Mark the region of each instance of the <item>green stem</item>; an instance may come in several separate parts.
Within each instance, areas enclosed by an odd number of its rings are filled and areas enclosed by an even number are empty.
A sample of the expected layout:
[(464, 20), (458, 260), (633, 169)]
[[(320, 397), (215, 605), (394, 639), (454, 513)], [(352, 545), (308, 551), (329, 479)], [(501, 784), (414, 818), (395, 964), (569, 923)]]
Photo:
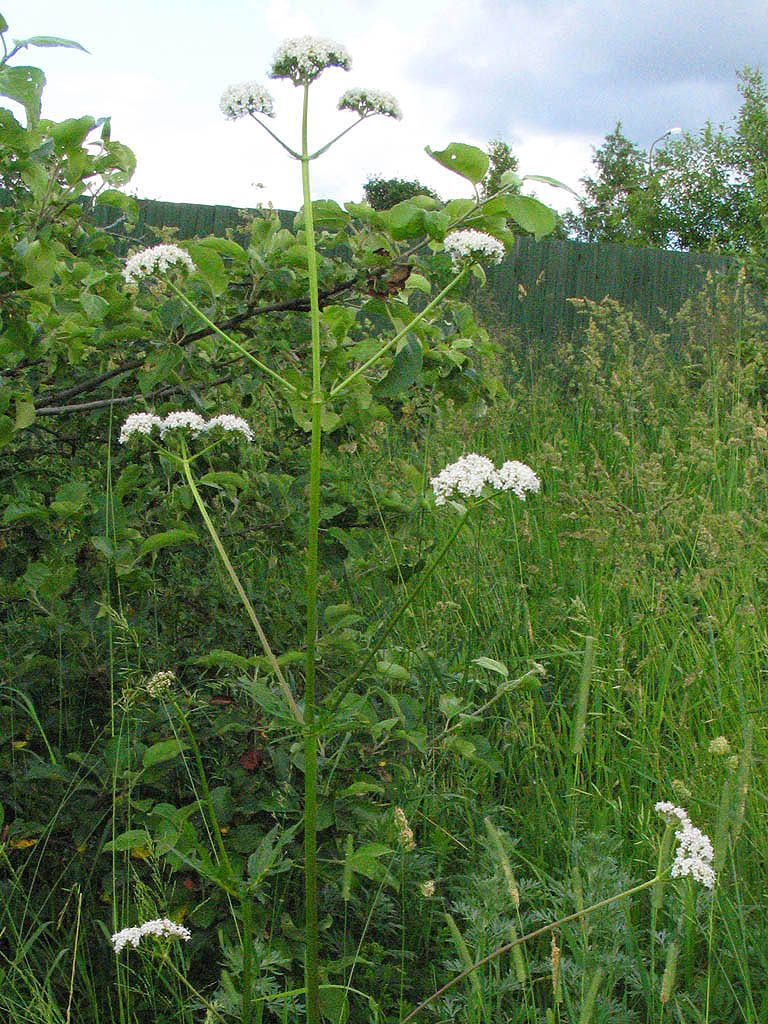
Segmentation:
[(170, 702), (176, 711), (183, 725), (192, 749), (204, 798), (206, 803), (210, 826), (214, 834), (221, 862), (225, 868), (230, 885), (235, 882), (235, 877), (224, 845), (223, 838), (208, 784), (200, 750), (195, 736), (186, 716), (175, 699), (171, 698)]
[(230, 561), (207, 511), (205, 504), (194, 482), (186, 454), (182, 461), (183, 470), (189, 486), (202, 517), (212, 539), (217, 552), (223, 563), (256, 631), (265, 654), (276, 676), (278, 682), (298, 723), (303, 725), (303, 718), (275, 656), (248, 597)]
[(435, 309), (440, 303), (464, 278), (469, 270), (465, 267), (438, 295), (399, 332), (379, 349), (376, 353), (339, 383), (331, 389), (329, 397), (333, 398), (343, 390), (356, 378), (376, 362), (403, 337), (412, 330), (415, 325)]
[(253, 959), (253, 939), (252, 910), (250, 897), (246, 895), (243, 899), (241, 905), (243, 924), (242, 948), (243, 952), (243, 967), (242, 982), (243, 986), (242, 1003), (242, 1024), (251, 1024), (252, 1018)]
[(308, 132), (308, 106), (309, 86), (307, 82), (304, 86), (302, 125), (302, 184), (310, 299), (312, 364), (312, 422), (306, 592), (306, 644), (304, 748), (304, 829), (306, 954), (305, 959), (306, 1015), (307, 1024), (320, 1024), (317, 853), (317, 735), (315, 718), (316, 696), (316, 650), (320, 475), (322, 395), (320, 357), (320, 320), (316, 255), (309, 173)]
[(295, 394), (299, 393), (297, 388), (265, 364), (223, 331), (176, 286), (173, 281), (167, 280), (170, 287), (215, 333), (232, 346), (253, 363), (262, 371), (267, 374), (289, 391)]
[(390, 617), (372, 649), (354, 673), (342, 682), (333, 696), (333, 703), (328, 712), (331, 715), (337, 710), (340, 702), (370, 665), (386, 639), (418, 596), (423, 590), (433, 573), (441, 563), (467, 521), (473, 509), (483, 503), (478, 501), (474, 506), (466, 508), (457, 525), (446, 540), (429, 566), (425, 569), (419, 582), (410, 594), (402, 606)]
[(398, 1023), (405, 1024), (413, 1019), (425, 1008), (451, 988), (481, 967), (508, 952), (515, 947), (544, 934), (551, 932), (564, 925), (626, 897), (630, 897), (652, 886), (658, 880), (655, 875), (654, 878), (613, 896), (607, 898), (552, 923), (541, 927), (500, 947), (471, 965), (433, 993)]

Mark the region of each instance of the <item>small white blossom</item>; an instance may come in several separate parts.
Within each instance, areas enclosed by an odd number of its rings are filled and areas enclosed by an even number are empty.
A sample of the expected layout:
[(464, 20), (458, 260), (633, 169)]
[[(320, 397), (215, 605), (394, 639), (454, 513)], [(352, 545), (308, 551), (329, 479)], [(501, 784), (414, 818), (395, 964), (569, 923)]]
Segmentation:
[(155, 673), (146, 681), (145, 688), (148, 694), (153, 697), (159, 697), (168, 692), (176, 679), (175, 674), (171, 671), (167, 670), (163, 670)]
[(437, 476), (431, 479), (436, 505), (441, 506), (456, 492), (465, 497), (480, 497), (487, 484), (500, 491), (510, 490), (524, 501), (526, 492), (537, 493), (540, 489), (540, 480), (530, 467), (517, 461), (506, 461), (500, 469), (496, 470), (492, 461), (486, 457), (472, 452), (444, 468)]
[(160, 244), (141, 251), (129, 257), (122, 274), (129, 285), (136, 285), (140, 279), (156, 273), (166, 273), (173, 265), (180, 264), (186, 267), (190, 272), (194, 272), (196, 268), (189, 254), (178, 246), (170, 244)]
[(671, 877), (676, 878), (690, 876), (708, 888), (714, 888), (716, 875), (712, 866), (714, 853), (711, 841), (706, 835), (693, 825), (684, 809), (667, 802), (660, 802), (655, 805), (655, 810), (672, 823), (678, 823), (679, 827), (675, 833), (678, 845), (671, 870)]
[(191, 411), (178, 411), (167, 414), (160, 427), (162, 438), (169, 430), (176, 429), (187, 429), (192, 430), (194, 434), (204, 431), (206, 427), (206, 422), (203, 417), (196, 413)]
[(525, 464), (518, 461), (506, 461), (496, 473), (492, 481), (494, 487), (499, 490), (510, 490), (522, 500), (525, 500), (525, 492), (539, 493), (541, 485), (539, 478), (533, 470)]
[(436, 884), (434, 880), (424, 880), (419, 886), (422, 896), (428, 899), (435, 895), (436, 888)]
[(135, 948), (138, 947), (143, 937), (149, 935), (160, 937), (167, 936), (176, 936), (187, 941), (191, 938), (191, 932), (183, 926), (179, 925), (167, 918), (150, 920), (140, 926), (126, 928), (113, 935), (111, 939), (116, 954), (120, 953), (128, 943)]
[(150, 435), (154, 426), (161, 426), (162, 422), (161, 418), (153, 414), (145, 413), (133, 413), (127, 418), (120, 431), (119, 440), (119, 444), (125, 444), (134, 433), (145, 435)]
[(445, 237), (444, 245), (451, 257), (454, 270), (458, 272), (462, 267), (475, 262), (482, 262), (496, 264), (501, 262), (505, 254), (504, 246), (499, 240), (488, 234), (471, 229), (452, 232)]
[(353, 88), (345, 92), (340, 99), (338, 105), (339, 110), (347, 109), (357, 112), (362, 117), (377, 113), (397, 119), (402, 119), (402, 111), (396, 99), (389, 93), (372, 89)]
[(708, 750), (710, 754), (717, 756), (727, 756), (731, 750), (729, 742), (726, 737), (721, 735), (712, 739), (709, 744)]
[(221, 111), (229, 120), (235, 120), (250, 114), (260, 113), (270, 117), (275, 116), (273, 99), (269, 92), (261, 85), (253, 81), (249, 81), (231, 85), (223, 92), (219, 105)]
[(244, 419), (238, 416), (229, 414), (221, 414), (214, 417), (206, 423), (204, 428), (205, 433), (218, 428), (228, 432), (238, 432), (244, 436), (248, 442), (253, 442), (254, 438), (253, 431)]
[(491, 460), (475, 453), (471, 453), (446, 466), (437, 476), (431, 479), (431, 484), (435, 497), (435, 505), (445, 505), (447, 500), (455, 491), (466, 497), (479, 497), (485, 485), (491, 483), (496, 471)]
[(288, 78), (297, 86), (314, 81), (325, 68), (338, 67), (348, 71), (351, 66), (351, 58), (345, 47), (329, 39), (307, 36), (285, 40), (278, 48), (274, 55), (269, 75), (272, 78)]

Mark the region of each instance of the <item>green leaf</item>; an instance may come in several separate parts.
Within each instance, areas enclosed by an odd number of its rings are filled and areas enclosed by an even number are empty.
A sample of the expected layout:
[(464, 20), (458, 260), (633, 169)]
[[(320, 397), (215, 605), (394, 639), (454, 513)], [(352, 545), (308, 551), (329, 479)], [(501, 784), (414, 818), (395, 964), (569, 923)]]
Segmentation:
[(27, 248), (22, 258), (24, 269), (22, 277), (27, 283), (35, 287), (43, 286), (49, 283), (56, 273), (57, 265), (57, 252), (53, 244), (36, 238)]
[(425, 294), (430, 294), (432, 289), (431, 285), (428, 279), (417, 273), (412, 272), (407, 279), (405, 286), (406, 290), (417, 290), (422, 292)]
[(406, 200), (395, 205), (388, 212), (389, 228), (393, 239), (400, 240), (417, 236), (423, 233), (425, 212), (421, 207), (410, 200)]
[(377, 663), (377, 669), (382, 675), (403, 681), (409, 681), (411, 677), (411, 673), (404, 667), (396, 663), (389, 661), (382, 661)]
[(200, 478), (200, 483), (209, 486), (235, 490), (244, 489), (247, 485), (247, 480), (240, 474), (230, 471), (213, 471), (206, 474)]
[(15, 403), (16, 407), (16, 414), (14, 430), (19, 430), (29, 426), (35, 421), (35, 411), (34, 402), (27, 400), (22, 400), (17, 398)]
[(184, 750), (188, 747), (179, 738), (172, 738), (166, 740), (160, 741), (154, 744), (145, 750), (142, 760), (143, 767), (147, 769), (176, 757)]
[(16, 43), (23, 46), (30, 45), (38, 47), (61, 47), (78, 49), (86, 53), (91, 53), (83, 46), (75, 41), (53, 36), (33, 36), (25, 40), (19, 41)]
[(396, 356), (388, 373), (376, 387), (375, 392), (377, 397), (394, 398), (398, 396), (413, 384), (421, 374), (423, 363), (423, 354), (420, 341), (415, 335), (409, 334), (403, 347)]
[(6, 32), (8, 28), (8, 24), (4, 17), (0, 13), (0, 35)]
[(141, 545), (139, 552), (138, 558), (166, 547), (184, 543), (188, 541), (197, 541), (197, 534), (193, 531), (187, 528), (176, 528), (171, 530), (155, 534), (145, 539)]
[(554, 211), (538, 200), (527, 196), (508, 196), (506, 200), (509, 214), (515, 222), (527, 231), (533, 233), (537, 241), (554, 230), (556, 219)]
[(23, 66), (6, 66), (0, 67), (0, 96), (4, 96), (18, 102), (24, 106), (29, 124), (33, 124), (39, 120), (41, 107), (41, 98), (46, 79), (44, 73), (38, 68)]
[(218, 238), (214, 236), (209, 236), (199, 241), (198, 244), (214, 250), (224, 256), (229, 257), (239, 262), (246, 262), (248, 257), (245, 249), (237, 243), (227, 238)]
[(59, 122), (45, 121), (41, 123), (41, 129), (50, 135), (59, 149), (66, 150), (81, 146), (86, 137), (96, 124), (95, 118), (88, 116), (78, 118), (72, 118)]
[(472, 663), (508, 678), (509, 672), (506, 666), (501, 662), (485, 657), (481, 657), (473, 659)]
[(229, 282), (228, 275), (221, 256), (209, 246), (201, 243), (196, 243), (188, 246), (188, 250), (200, 276), (206, 281), (215, 297), (221, 295), (226, 289)]
[(123, 852), (138, 848), (142, 848), (151, 847), (152, 841), (148, 832), (144, 829), (134, 829), (127, 831), (116, 837), (113, 841), (107, 842), (104, 846), (104, 852)]
[(476, 184), (482, 180), (489, 168), (489, 157), (485, 152), (476, 147), (460, 143), (452, 143), (442, 151), (433, 151), (429, 146), (425, 147), (426, 153), (444, 167), (454, 172)]
[(107, 205), (115, 207), (125, 213), (131, 221), (135, 222), (138, 218), (138, 205), (135, 199), (115, 189), (109, 189), (99, 194), (95, 200), (95, 205)]
[(578, 198), (580, 198), (579, 193), (571, 187), (557, 179), (548, 176), (532, 174), (530, 175), (525, 175), (524, 180), (531, 180), (538, 181), (549, 184), (555, 187), (566, 190)]
[(451, 216), (443, 211), (425, 211), (423, 220), (425, 231), (430, 238), (437, 241), (443, 241), (451, 221)]

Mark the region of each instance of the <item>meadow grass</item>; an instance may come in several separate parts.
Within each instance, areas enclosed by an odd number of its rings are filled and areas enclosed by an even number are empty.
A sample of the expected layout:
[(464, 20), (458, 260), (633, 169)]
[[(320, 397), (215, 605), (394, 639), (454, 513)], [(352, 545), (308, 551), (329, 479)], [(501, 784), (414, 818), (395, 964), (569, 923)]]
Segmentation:
[[(426, 415), (414, 399), (398, 423), (326, 458), (369, 491), (371, 514), (364, 528), (324, 533), (331, 557), (319, 580), (325, 606), (348, 603), (361, 618), (353, 626), (368, 642), (452, 525), (418, 496), (432, 474), (466, 451), (523, 460), (540, 474), (543, 490), (523, 503), (505, 495), (464, 534), (377, 655), (377, 677), (365, 686), (379, 717), (367, 741), (329, 740), (323, 779), (369, 780), (377, 796), (345, 827), (337, 814), (338, 854), (321, 844), (321, 926), (325, 978), (349, 997), (324, 1005), (327, 1020), (399, 1020), (446, 980), (508, 941), (654, 876), (664, 829), (652, 808), (659, 799), (681, 803), (715, 843), (718, 884), (713, 894), (673, 884), (580, 918), (483, 966), (423, 1012), (426, 1020), (468, 1022), (763, 1022), (768, 1016), (765, 892), (765, 733), (766, 423), (761, 323), (723, 295), (701, 295), (679, 317), (690, 328), (688, 343), (678, 354), (613, 303), (584, 304), (585, 334), (578, 344), (532, 349), (486, 315), (503, 352), (487, 371), (502, 375), (507, 389), (494, 405)], [(243, 967), (234, 948), (150, 950), (116, 966), (107, 935), (141, 905), (139, 919), (161, 915), (172, 885), (169, 873), (157, 856), (97, 855), (73, 879), (45, 858), (45, 826), (40, 843), (28, 849), (0, 848), (8, 898), (1, 908), (0, 1006), (9, 1021), (102, 1024), (219, 1020), (212, 992), (224, 999)], [(269, 877), (259, 898), (262, 918), (272, 923), (254, 939), (261, 995), (278, 997), (288, 984), (301, 878), (296, 868)], [(250, 552), (276, 597), (295, 586), (296, 564), (276, 565), (267, 541)], [(141, 643), (115, 613), (113, 663), (144, 672)], [(365, 830), (389, 851), (368, 872), (351, 870), (352, 831)], [(300, 998), (290, 996), (257, 1004), (264, 1020), (292, 1020), (303, 1012)], [(416, 846), (400, 845), (390, 804), (402, 807)], [(186, 762), (177, 785), (192, 799), (200, 787), (193, 762)], [(322, 650), (320, 684), (344, 653), (343, 644)], [(201, 750), (211, 776), (218, 774), (216, 747)], [(101, 805), (99, 825), (107, 828), (111, 807)], [(197, 571), (217, 572), (207, 555)], [(76, 784), (90, 786), (85, 769)]]

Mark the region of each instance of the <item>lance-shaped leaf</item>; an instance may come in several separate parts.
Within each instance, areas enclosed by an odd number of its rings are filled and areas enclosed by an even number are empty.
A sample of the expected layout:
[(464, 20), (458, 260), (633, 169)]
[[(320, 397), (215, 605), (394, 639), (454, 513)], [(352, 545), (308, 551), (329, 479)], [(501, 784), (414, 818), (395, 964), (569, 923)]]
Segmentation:
[(34, 36), (23, 40), (15, 41), (15, 47), (21, 48), (26, 46), (47, 47), (61, 47), (78, 49), (86, 53), (90, 52), (78, 42), (55, 36)]
[(460, 143), (452, 143), (442, 151), (434, 151), (429, 147), (424, 147), (427, 154), (446, 168), (469, 180), (474, 185), (482, 180), (489, 167), (489, 156), (479, 148)]

